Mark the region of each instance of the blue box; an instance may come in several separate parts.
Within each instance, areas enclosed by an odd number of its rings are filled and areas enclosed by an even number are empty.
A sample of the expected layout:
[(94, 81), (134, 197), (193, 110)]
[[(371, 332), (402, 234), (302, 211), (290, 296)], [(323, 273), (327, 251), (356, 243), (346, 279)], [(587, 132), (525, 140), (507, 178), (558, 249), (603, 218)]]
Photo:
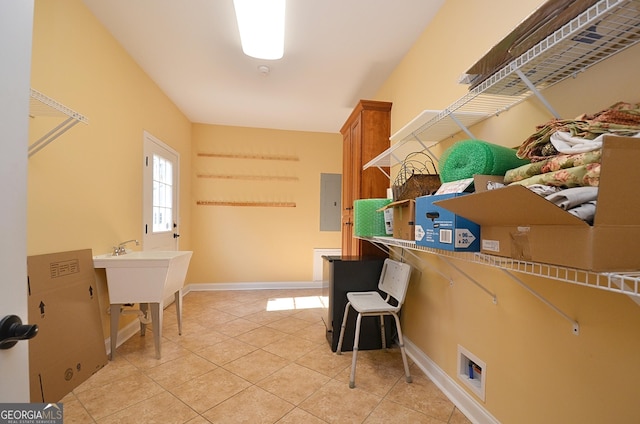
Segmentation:
[(415, 235), (416, 245), (451, 251), (480, 252), (480, 226), (475, 223), (457, 215), (448, 210), (433, 204), (433, 202), (466, 195), (466, 193), (451, 193), (447, 194), (423, 196), (416, 198)]

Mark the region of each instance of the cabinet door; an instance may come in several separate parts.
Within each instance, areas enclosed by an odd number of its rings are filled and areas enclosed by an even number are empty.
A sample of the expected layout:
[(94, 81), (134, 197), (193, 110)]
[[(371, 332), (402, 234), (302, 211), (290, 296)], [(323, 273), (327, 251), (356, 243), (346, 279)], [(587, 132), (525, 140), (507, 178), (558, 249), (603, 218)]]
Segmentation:
[(343, 159), (342, 192), (342, 212), (344, 216), (353, 206), (353, 185), (352, 181), (354, 177), (353, 172), (353, 167), (351, 166), (352, 158), (352, 153), (351, 132), (346, 132), (343, 137)]
[(347, 256), (352, 254), (351, 249), (352, 230), (353, 186), (352, 181), (353, 177), (352, 154), (351, 131), (346, 131), (343, 137), (343, 166), (342, 189), (342, 216), (341, 220), (342, 228), (342, 254)]
[(345, 214), (342, 218), (342, 250), (341, 254), (345, 256), (349, 256), (356, 255), (354, 251), (354, 247), (353, 240), (354, 242), (353, 233), (353, 218), (352, 214)]
[(342, 199), (343, 203), (342, 226), (342, 249), (343, 255), (360, 255), (359, 241), (353, 237), (353, 202), (360, 198), (361, 170), (361, 150), (362, 127), (361, 120), (358, 116), (351, 124), (348, 130), (345, 132), (343, 140), (343, 188)]
[(359, 116), (351, 125), (350, 131), (351, 135), (350, 140), (351, 149), (350, 162), (350, 167), (352, 187), (352, 196), (351, 201), (353, 204), (353, 200), (361, 199), (361, 186), (362, 182), (361, 178), (362, 168), (362, 120)]

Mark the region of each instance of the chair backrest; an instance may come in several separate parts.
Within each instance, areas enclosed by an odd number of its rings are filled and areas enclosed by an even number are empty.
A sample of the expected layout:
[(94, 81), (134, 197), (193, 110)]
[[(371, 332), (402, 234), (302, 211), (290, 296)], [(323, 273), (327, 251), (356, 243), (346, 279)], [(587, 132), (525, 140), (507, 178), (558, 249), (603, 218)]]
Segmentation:
[(398, 306), (402, 305), (404, 301), (411, 273), (411, 269), (410, 265), (390, 259), (385, 259), (381, 273), (378, 288), (382, 291), (390, 295), (398, 301)]

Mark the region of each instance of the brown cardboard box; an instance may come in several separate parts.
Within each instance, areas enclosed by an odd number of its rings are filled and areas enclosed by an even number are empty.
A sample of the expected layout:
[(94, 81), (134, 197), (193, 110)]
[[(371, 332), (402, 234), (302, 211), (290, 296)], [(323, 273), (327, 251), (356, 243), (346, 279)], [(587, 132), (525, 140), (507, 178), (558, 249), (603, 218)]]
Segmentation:
[(486, 175), (478, 174), (473, 175), (474, 183), (474, 192), (481, 192), (489, 190), (489, 184), (504, 184), (504, 176)]
[(393, 238), (413, 241), (415, 237), (414, 227), (415, 227), (415, 199), (407, 199), (390, 203), (379, 210), (384, 210), (389, 208), (393, 208)]
[(526, 18), (504, 38), (490, 50), (465, 73), (471, 84), (470, 89), (474, 88), (494, 73), (518, 57), (581, 13), (595, 4), (598, 0), (548, 0)]
[(637, 169), (640, 162), (640, 139), (634, 138), (609, 136), (604, 139), (597, 207), (593, 227), (523, 186), (515, 185), (437, 202), (441, 206), (481, 225), (481, 252), (529, 261), (553, 264), (601, 272), (608, 271), (640, 270), (640, 256), (636, 252), (637, 242), (640, 238), (640, 196), (636, 190), (640, 185), (640, 173)]
[(96, 287), (92, 255), (92, 250), (83, 250), (32, 256), (27, 257), (29, 296), (28, 304), (30, 324), (37, 324), (39, 328), (38, 335), (29, 341), (29, 355), (31, 402), (57, 402), (96, 372), (107, 364), (107, 358)]

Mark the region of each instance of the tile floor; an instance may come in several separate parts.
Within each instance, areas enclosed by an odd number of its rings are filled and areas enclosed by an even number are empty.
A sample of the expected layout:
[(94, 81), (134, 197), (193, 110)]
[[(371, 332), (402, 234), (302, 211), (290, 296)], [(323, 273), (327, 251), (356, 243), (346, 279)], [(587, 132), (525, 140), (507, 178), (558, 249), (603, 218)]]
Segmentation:
[(332, 352), (325, 338), (325, 329), (322, 319), (327, 311), (321, 308), (320, 289), (274, 290), (191, 292), (183, 298), (183, 334), (178, 336), (175, 309), (172, 304), (164, 311), (162, 359), (155, 359), (152, 333), (148, 330), (146, 336), (135, 335), (117, 349), (115, 359), (63, 399), (66, 423), (182, 423), (195, 424), (218, 423), (386, 423), (390, 422), (438, 424), (470, 422), (415, 365), (411, 363), (413, 383), (405, 383), (401, 357), (397, 348), (386, 351), (359, 351), (355, 390), (348, 388), (351, 351), (339, 356)]

